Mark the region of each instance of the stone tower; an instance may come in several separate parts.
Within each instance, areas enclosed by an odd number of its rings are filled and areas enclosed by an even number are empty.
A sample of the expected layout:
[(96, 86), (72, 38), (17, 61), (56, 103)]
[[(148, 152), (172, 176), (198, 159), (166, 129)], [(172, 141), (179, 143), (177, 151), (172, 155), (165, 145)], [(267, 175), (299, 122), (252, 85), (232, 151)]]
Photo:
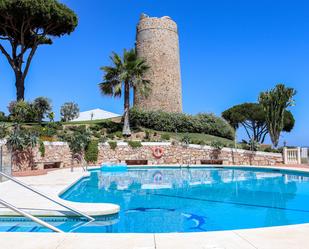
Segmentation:
[(142, 96), (136, 88), (134, 99), (134, 106), (143, 110), (161, 110), (167, 112), (182, 112), (182, 100), (181, 77), (180, 69), (179, 46), (177, 24), (169, 17), (165, 16), (161, 18), (145, 16), (143, 13), (137, 26), (136, 45), (137, 56), (145, 59), (150, 68), (144, 77), (151, 81), (151, 91), (148, 97)]

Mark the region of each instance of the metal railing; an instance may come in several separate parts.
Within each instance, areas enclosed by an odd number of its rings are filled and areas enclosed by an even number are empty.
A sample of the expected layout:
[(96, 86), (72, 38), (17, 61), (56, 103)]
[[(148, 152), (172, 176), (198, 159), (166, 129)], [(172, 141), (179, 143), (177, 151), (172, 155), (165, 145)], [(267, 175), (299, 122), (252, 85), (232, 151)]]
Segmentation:
[(0, 176), (1, 175), (9, 179), (23, 187), (49, 200), (54, 203), (58, 204), (58, 205), (63, 207), (80, 216), (82, 216), (86, 218), (90, 221), (94, 221), (95, 219), (92, 217), (78, 210), (68, 206), (54, 199), (39, 191), (29, 186), (18, 180), (13, 177), (9, 176), (2, 172), (0, 172)]
[(30, 219), (35, 222), (47, 228), (52, 230), (52, 231), (60, 233), (64, 233), (63, 231), (52, 225), (28, 213), (5, 201), (1, 199), (0, 200), (0, 204), (16, 212), (25, 217)]

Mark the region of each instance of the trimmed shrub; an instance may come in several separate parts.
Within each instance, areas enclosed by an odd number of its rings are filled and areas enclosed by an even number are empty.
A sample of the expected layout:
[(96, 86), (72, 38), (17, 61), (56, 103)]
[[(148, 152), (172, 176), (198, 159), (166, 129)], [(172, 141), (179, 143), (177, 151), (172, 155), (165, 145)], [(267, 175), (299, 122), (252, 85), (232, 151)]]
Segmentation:
[(170, 140), (170, 135), (168, 134), (161, 134), (161, 139), (166, 141)]
[(99, 150), (98, 149), (98, 141), (96, 140), (91, 140), (87, 146), (85, 152), (85, 159), (87, 163), (93, 163), (97, 162)]
[(202, 133), (217, 136), (224, 138), (230, 139), (234, 139), (234, 129), (223, 119), (212, 114), (206, 114), (202, 113), (194, 116), (181, 113), (169, 113), (158, 111), (142, 111), (134, 108), (130, 110), (130, 122), (132, 127), (142, 127), (159, 131), (189, 133)]
[(115, 141), (108, 141), (108, 143), (111, 149), (114, 150), (117, 148), (117, 142)]
[(212, 147), (218, 150), (223, 150), (221, 149), (225, 146), (224, 145), (222, 142), (215, 140), (217, 141), (212, 141), (211, 143), (211, 147)]
[(39, 150), (41, 157), (45, 157), (45, 146), (43, 141), (41, 139), (39, 142)]
[(132, 149), (136, 148), (142, 147), (142, 145), (140, 141), (128, 141), (128, 145), (132, 148), (134, 148)]

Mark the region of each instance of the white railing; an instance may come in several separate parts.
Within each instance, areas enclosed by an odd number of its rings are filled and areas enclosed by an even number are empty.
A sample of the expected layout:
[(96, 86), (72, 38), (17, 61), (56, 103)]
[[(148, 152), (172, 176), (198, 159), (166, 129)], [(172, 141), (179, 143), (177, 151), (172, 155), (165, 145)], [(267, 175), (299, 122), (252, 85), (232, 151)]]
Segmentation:
[(94, 218), (86, 214), (61, 202), (31, 187), (13, 177), (5, 174), (6, 173), (0, 172), (0, 175), (7, 178), (12, 181), (21, 186), (41, 196), (46, 199), (63, 207), (78, 215), (78, 216), (82, 216), (89, 220), (91, 222), (95, 220)]
[(22, 210), (7, 202), (1, 199), (0, 200), (0, 204), (16, 212), (25, 217), (30, 219), (35, 222), (49, 229), (50, 229), (55, 232), (62, 233), (63, 233), (63, 231), (52, 225), (44, 221), (43, 220), (36, 217)]
[(294, 148), (286, 148), (286, 146), (283, 150), (284, 164), (292, 164), (297, 165), (301, 164), (301, 149), (300, 147)]

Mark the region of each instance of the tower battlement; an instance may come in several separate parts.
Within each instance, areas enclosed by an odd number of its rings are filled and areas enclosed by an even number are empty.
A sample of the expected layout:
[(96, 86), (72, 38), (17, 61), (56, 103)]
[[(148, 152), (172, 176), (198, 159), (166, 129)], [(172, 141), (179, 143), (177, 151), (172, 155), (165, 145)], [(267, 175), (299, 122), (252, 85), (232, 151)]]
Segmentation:
[(168, 112), (182, 112), (182, 98), (179, 50), (178, 32), (177, 25), (170, 17), (166, 16), (160, 18), (156, 17), (150, 17), (144, 14), (143, 13), (137, 26), (136, 43), (136, 50), (138, 56), (145, 59), (150, 68), (145, 75), (146, 79), (150, 80), (152, 90), (147, 98), (141, 95), (137, 88), (134, 98), (134, 105), (138, 108), (145, 110), (160, 110)]

